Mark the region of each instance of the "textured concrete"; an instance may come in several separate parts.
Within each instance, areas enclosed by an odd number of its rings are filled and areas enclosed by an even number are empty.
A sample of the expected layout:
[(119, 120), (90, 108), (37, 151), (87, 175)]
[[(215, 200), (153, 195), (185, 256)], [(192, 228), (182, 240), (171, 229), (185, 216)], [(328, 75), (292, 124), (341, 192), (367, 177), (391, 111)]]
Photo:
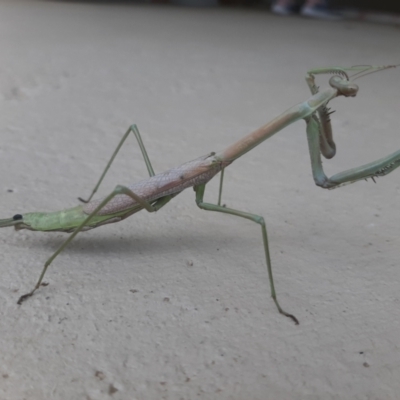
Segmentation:
[[(227, 168), (223, 201), (229, 206), (263, 215), (268, 224), (278, 296), (283, 307), (300, 318), (299, 327), (278, 313), (270, 297), (259, 227), (243, 219), (203, 212), (196, 207), (192, 189), (184, 192), (157, 214), (140, 213), (122, 222), (82, 234), (51, 266), (45, 279), (50, 283), (19, 308), (15, 301), (35, 284), (44, 261), (67, 236), (8, 229), (0, 230), (0, 400), (89, 399), (218, 399), (251, 400), (320, 399), (387, 400), (400, 398), (400, 308), (399, 213), (400, 175), (398, 171), (374, 183), (365, 181), (328, 192), (313, 185), (303, 121), (296, 123)], [(400, 30), (393, 27), (352, 22), (324, 22), (271, 16), (266, 12), (230, 9), (188, 9), (108, 2), (0, 1), (0, 218), (29, 211), (58, 210), (75, 205), (77, 196), (87, 196), (123, 132), (134, 121), (139, 127), (156, 171), (161, 171), (214, 150), (219, 150), (309, 96), (303, 77), (308, 68), (327, 65), (382, 64), (399, 62)], [(339, 155), (324, 164), (329, 174), (374, 160), (399, 148), (400, 69), (363, 77), (357, 99), (335, 99), (333, 121)], [(125, 185), (145, 177), (147, 172), (134, 139), (128, 141), (100, 192), (104, 195), (118, 183)], [(206, 199), (216, 200), (218, 182), (211, 182)]]

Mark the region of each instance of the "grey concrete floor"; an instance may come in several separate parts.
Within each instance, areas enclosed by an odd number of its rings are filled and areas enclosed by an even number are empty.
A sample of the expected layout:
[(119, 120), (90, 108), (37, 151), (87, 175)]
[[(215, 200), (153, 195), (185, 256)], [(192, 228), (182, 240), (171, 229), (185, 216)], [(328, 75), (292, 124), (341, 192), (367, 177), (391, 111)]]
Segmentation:
[[(316, 187), (312, 180), (304, 123), (298, 121), (227, 168), (223, 202), (232, 207), (263, 215), (267, 221), (278, 296), (283, 307), (298, 317), (299, 327), (279, 314), (271, 301), (259, 227), (250, 222), (198, 210), (192, 190), (187, 190), (156, 215), (143, 212), (123, 222), (81, 234), (50, 268), (45, 280), (50, 283), (19, 308), (15, 300), (34, 285), (44, 262), (65, 238), (65, 234), (0, 230), (0, 400), (87, 399), (261, 399), (329, 399), (384, 400), (400, 398), (400, 308), (399, 215), (400, 171), (373, 182), (360, 182), (330, 192)], [(162, 171), (213, 150), (219, 150), (310, 96), (303, 77), (309, 67), (400, 63), (400, 31), (394, 27), (353, 22), (329, 22), (271, 16), (267, 11), (232, 9), (195, 9), (100, 2), (36, 1), (0, 1), (0, 218), (31, 211), (52, 211), (74, 206), (78, 196), (87, 196), (125, 129), (137, 122), (156, 172)], [(356, 99), (337, 98), (330, 104), (336, 111), (332, 118), (339, 154), (324, 164), (329, 174), (366, 163), (399, 149), (400, 70), (390, 70), (359, 79), (360, 92)], [(117, 183), (125, 185), (145, 177), (147, 173), (135, 141), (130, 139), (108, 175), (99, 195), (108, 193)], [(218, 182), (210, 183), (206, 200), (216, 201)], [(328, 79), (321, 76), (320, 85), (326, 87)]]

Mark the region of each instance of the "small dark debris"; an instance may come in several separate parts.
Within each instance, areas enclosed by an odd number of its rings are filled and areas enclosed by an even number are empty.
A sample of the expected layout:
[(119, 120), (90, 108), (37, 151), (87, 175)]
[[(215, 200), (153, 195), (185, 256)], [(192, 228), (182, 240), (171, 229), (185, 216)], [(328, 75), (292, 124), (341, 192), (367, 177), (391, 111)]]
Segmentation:
[(128, 290), (132, 293), (137, 293), (138, 291), (139, 290), (133, 289)]
[(111, 395), (112, 395), (118, 391), (118, 389), (113, 386), (115, 385), (111, 384), (109, 385), (108, 394)]
[(163, 299), (163, 302), (169, 302), (170, 300), (170, 298), (166, 297)]
[(7, 189), (8, 194), (9, 193), (13, 193), (13, 189)]
[(191, 260), (187, 260), (186, 263), (187, 266), (193, 266), (193, 261)]
[(190, 380), (190, 378), (188, 376), (185, 381), (185, 382), (189, 382)]
[(367, 368), (371, 366), (366, 362), (365, 363), (364, 361), (363, 366)]
[(228, 310), (229, 312), (229, 308), (225, 308), (226, 313)]
[(2, 377), (5, 379), (9, 378), (9, 375), (7, 373), (3, 373), (5, 374), (2, 374)]
[(49, 282), (43, 282), (42, 281), (41, 286), (48, 286), (49, 284)]
[(105, 374), (101, 371), (96, 371), (95, 373), (95, 377), (96, 377), (100, 380), (104, 380), (105, 378)]
[(364, 354), (364, 352), (362, 351), (360, 351), (359, 354)]
[(160, 382), (161, 385), (166, 385), (168, 383), (166, 382)]

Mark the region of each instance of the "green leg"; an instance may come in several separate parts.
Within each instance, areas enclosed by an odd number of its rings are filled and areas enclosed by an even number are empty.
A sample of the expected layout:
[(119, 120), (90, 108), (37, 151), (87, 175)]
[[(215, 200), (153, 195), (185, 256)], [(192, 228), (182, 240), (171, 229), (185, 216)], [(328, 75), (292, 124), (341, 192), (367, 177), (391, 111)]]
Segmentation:
[(336, 174), (329, 178), (326, 175), (323, 169), (320, 154), (320, 133), (319, 122), (317, 118), (312, 117), (306, 120), (307, 126), (307, 135), (312, 167), (312, 171), (315, 183), (319, 186), (323, 188), (331, 189), (348, 183), (352, 183), (364, 179), (371, 178), (374, 180), (375, 177), (383, 176), (388, 174), (400, 166), (400, 150), (387, 156), (370, 163)]
[(218, 206), (222, 205), (221, 204), (222, 192), (223, 185), (224, 173), (225, 169), (224, 168), (221, 170), (220, 177), (220, 182), (219, 191), (218, 202)]
[(169, 202), (173, 195), (163, 197), (151, 204), (137, 195), (128, 188), (127, 187), (118, 185), (96, 208), (76, 229), (61, 245), (45, 263), (38, 281), (32, 291), (20, 297), (17, 303), (20, 304), (28, 298), (33, 295), (36, 290), (41, 286), (43, 278), (49, 266), (54, 260), (67, 246), (75, 237), (80, 232), (84, 226), (88, 225), (94, 216), (109, 202), (116, 196), (123, 194), (129, 196), (140, 204), (149, 212), (153, 212), (157, 211), (167, 203)]
[[(306, 80), (312, 94), (318, 93), (319, 89), (315, 82), (314, 75), (325, 74), (331, 74), (342, 77), (345, 81), (350, 82), (349, 72), (353, 74), (351, 76), (352, 80), (371, 73), (383, 70), (396, 67), (396, 65), (380, 66), (374, 66), (360, 65), (346, 68), (340, 67), (335, 67), (317, 68), (307, 71)], [(336, 153), (336, 146), (333, 140), (332, 127), (331, 128), (330, 115), (332, 113), (328, 107), (325, 105), (320, 107), (317, 113), (320, 121), (320, 142), (319, 144), (322, 155), (326, 158), (331, 159)]]
[(99, 180), (93, 189), (91, 194), (87, 200), (85, 200), (79, 197), (78, 199), (83, 202), (87, 203), (91, 200), (93, 196), (97, 191), (101, 183), (115, 158), (126, 139), (132, 131), (135, 136), (138, 142), (140, 148), (147, 168), (150, 176), (154, 176), (155, 174), (150, 161), (137, 126), (134, 124), (129, 127), (129, 128), (122, 138), (110, 159), (105, 168)]
[(195, 187), (196, 197), (196, 202), (199, 208), (210, 211), (220, 212), (244, 218), (254, 222), (261, 226), (262, 235), (269, 278), (270, 281), (271, 295), (280, 313), (290, 318), (297, 324), (300, 324), (296, 317), (284, 311), (278, 303), (275, 289), (272, 271), (268, 241), (266, 225), (263, 217), (257, 215), (228, 208), (219, 205), (202, 202), (203, 200), (205, 189), (205, 184)]
[[(336, 146), (333, 137), (331, 124), (330, 117), (331, 112), (329, 108), (325, 105), (320, 107), (317, 113), (320, 121), (320, 150), (324, 157), (328, 159), (333, 158), (336, 153)], [(319, 92), (319, 87), (315, 84), (315, 80), (312, 69), (310, 72), (309, 70), (306, 78), (305, 78), (310, 90), (313, 95)]]

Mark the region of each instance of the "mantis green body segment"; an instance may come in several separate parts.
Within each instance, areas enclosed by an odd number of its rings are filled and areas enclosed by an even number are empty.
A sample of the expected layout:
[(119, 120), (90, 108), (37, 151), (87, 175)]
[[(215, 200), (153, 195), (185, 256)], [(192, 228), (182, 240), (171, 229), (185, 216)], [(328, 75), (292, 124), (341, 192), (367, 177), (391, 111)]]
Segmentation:
[[(331, 159), (337, 151), (333, 138), (328, 103), (336, 97), (355, 97), (358, 91), (358, 87), (353, 80), (370, 73), (394, 67), (396, 66), (373, 67), (369, 66), (358, 66), (348, 68), (334, 67), (309, 70), (305, 78), (312, 95), (309, 99), (292, 107), (268, 123), (238, 141), (221, 152), (213, 152), (159, 174), (155, 174), (136, 124), (130, 127), (121, 140), (87, 201), (79, 198), (84, 203), (73, 208), (57, 212), (18, 214), (11, 218), (0, 220), (0, 227), (14, 226), (16, 230), (27, 229), (37, 231), (59, 231), (72, 233), (45, 263), (38, 281), (32, 291), (19, 298), (18, 305), (29, 297), (41, 286), (48, 267), (53, 261), (75, 237), (79, 232), (89, 230), (106, 224), (118, 222), (144, 209), (149, 212), (156, 212), (186, 188), (193, 187), (196, 194), (196, 204), (203, 210), (219, 212), (247, 219), (260, 225), (270, 285), (271, 295), (280, 313), (290, 318), (298, 325), (297, 318), (282, 309), (277, 299), (272, 270), (266, 225), (263, 217), (250, 213), (221, 206), (221, 201), (224, 169), (237, 159), (287, 126), (300, 119), (305, 120), (313, 177), (316, 184), (323, 188), (330, 189), (363, 179), (384, 176), (400, 166), (400, 150), (386, 157), (362, 166), (339, 173), (329, 178), (325, 174), (322, 166), (321, 155)], [(118, 185), (108, 196), (99, 200), (92, 200), (115, 157), (127, 138), (132, 133), (136, 137), (150, 176), (146, 179), (127, 187)], [(203, 202), (206, 184), (219, 173), (221, 173), (219, 195), (217, 204)], [(320, 92), (314, 80), (317, 74), (333, 74), (329, 81), (329, 87)], [(352, 79), (348, 76), (353, 72)]]

